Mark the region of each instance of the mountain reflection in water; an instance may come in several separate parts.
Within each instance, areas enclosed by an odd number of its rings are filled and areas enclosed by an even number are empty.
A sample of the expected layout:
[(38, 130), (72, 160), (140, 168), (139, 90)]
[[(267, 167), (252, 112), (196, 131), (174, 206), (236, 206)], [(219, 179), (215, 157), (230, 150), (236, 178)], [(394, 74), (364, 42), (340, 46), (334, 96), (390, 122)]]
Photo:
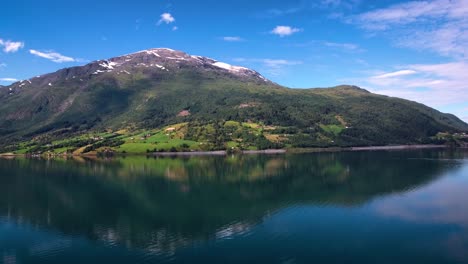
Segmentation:
[[(247, 244), (255, 240), (255, 236), (294, 242), (309, 241), (313, 235), (326, 239), (317, 229), (324, 221), (337, 222), (336, 229), (348, 233), (354, 219), (337, 219), (342, 214), (367, 218), (358, 221), (369, 221), (355, 231), (374, 230), (372, 219), (378, 217), (393, 221), (415, 222), (422, 225), (441, 224), (455, 226), (458, 231), (448, 232), (448, 239), (438, 242), (454, 257), (467, 260), (468, 236), (468, 206), (463, 197), (468, 184), (467, 152), (438, 151), (330, 153), (268, 156), (264, 155), (253, 156), (160, 158), (132, 157), (108, 159), (89, 159), (85, 158), (45, 160), (32, 160), (24, 159), (0, 160), (0, 216), (0, 250), (4, 248), (4, 262), (15, 255), (19, 247), (27, 248), (28, 256), (43, 252), (59, 252), (82, 243), (93, 241), (107, 247), (117, 247), (152, 255), (177, 257), (179, 252), (199, 246), (198, 251), (203, 254), (203, 243), (253, 237)], [(15, 236), (35, 236), (22, 242), (11, 243), (12, 230), (16, 230)], [(328, 231), (329, 240), (338, 241), (340, 233), (332, 234)], [(303, 226), (304, 235), (288, 237)], [(266, 242), (264, 246), (274, 251), (274, 241)], [(322, 252), (333, 254), (332, 248), (325, 248)], [(34, 241), (38, 237), (44, 238), (29, 245), (27, 241)], [(391, 242), (394, 235), (385, 234)], [(307, 233), (312, 226), (315, 233)], [(447, 179), (447, 174), (458, 176)], [(267, 229), (274, 223), (276, 229)], [(271, 230), (276, 230), (272, 237)]]

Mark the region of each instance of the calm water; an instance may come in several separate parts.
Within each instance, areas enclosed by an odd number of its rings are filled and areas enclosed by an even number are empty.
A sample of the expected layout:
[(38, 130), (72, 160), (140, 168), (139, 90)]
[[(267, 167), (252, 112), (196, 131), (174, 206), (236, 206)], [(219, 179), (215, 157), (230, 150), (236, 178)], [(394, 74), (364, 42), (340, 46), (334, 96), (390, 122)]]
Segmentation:
[(263, 263), (468, 263), (468, 151), (432, 151), (332, 153), (274, 156), (163, 158), (132, 157), (103, 160), (80, 159), (60, 160), (28, 160), (24, 159), (0, 160), (0, 263)]

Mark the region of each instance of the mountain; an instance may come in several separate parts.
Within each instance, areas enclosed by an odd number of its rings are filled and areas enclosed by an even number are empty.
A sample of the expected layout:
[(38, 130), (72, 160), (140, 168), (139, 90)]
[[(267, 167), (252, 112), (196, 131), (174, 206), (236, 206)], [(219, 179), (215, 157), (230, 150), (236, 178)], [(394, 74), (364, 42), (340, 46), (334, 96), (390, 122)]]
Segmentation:
[[(155, 134), (157, 129), (170, 129), (172, 139), (211, 144), (211, 148), (221, 149), (237, 142), (236, 147), (259, 148), (278, 147), (345, 146), (426, 143), (439, 132), (455, 133), (468, 130), (468, 125), (453, 115), (441, 113), (421, 104), (401, 99), (373, 94), (356, 86), (341, 86), (323, 89), (292, 89), (284, 87), (270, 81), (257, 72), (243, 67), (234, 66), (205, 57), (189, 55), (183, 52), (169, 49), (150, 49), (135, 53), (93, 62), (83, 66), (63, 69), (56, 72), (21, 81), (0, 89), (0, 145), (5, 150), (28, 146), (54, 145), (57, 141), (107, 132), (120, 139), (115, 146), (147, 131)], [(243, 147), (242, 142), (253, 142)], [(110, 142), (101, 142), (100, 148)]]

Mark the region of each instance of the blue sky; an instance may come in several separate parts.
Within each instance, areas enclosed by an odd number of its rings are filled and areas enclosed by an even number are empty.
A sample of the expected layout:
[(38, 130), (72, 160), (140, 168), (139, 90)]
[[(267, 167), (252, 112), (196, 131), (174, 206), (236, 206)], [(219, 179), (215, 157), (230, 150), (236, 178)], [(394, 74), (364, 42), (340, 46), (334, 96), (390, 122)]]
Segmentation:
[(192, 54), (206, 56), (232, 64), (253, 68), (277, 83), (294, 88), (327, 87), (342, 84), (355, 84), (374, 92), (418, 101), (445, 112), (451, 112), (468, 122), (468, 0), (405, 1), (387, 0), (295, 0), (285, 1), (275, 0), (263, 1), (257, 0), (217, 1), (213, 0), (93, 1), (58, 1), (18, 0), (2, 2), (2, 15), (0, 19), (0, 84), (6, 85), (16, 80), (26, 79), (62, 68), (85, 64), (90, 61), (108, 58), (150, 48), (168, 47)]

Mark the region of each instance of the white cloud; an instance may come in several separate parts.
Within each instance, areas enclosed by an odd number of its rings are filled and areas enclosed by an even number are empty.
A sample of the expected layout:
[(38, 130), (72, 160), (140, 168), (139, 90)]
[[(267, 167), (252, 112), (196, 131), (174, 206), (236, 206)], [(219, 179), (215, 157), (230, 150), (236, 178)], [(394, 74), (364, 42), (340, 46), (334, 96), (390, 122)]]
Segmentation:
[(436, 108), (448, 110), (468, 121), (467, 112), (465, 108), (468, 102), (468, 0), (433, 0), (431, 1), (410, 1), (352, 16), (347, 18), (346, 22), (352, 23), (364, 29), (373, 36), (382, 36), (390, 40), (395, 46), (408, 48), (423, 52), (431, 52), (448, 58), (445, 63), (425, 64), (415, 64), (401, 65), (392, 69), (392, 71), (372, 73), (360, 80), (355, 80), (361, 85), (375, 92), (417, 101)]
[(300, 61), (295, 61), (280, 59), (264, 59), (260, 60), (263, 64), (271, 68), (278, 68), (284, 66), (288, 66), (302, 64), (302, 62)]
[(392, 72), (379, 75), (375, 76), (371, 77), (373, 78), (378, 79), (383, 79), (395, 77), (409, 75), (416, 74), (417, 72), (413, 70), (399, 70), (401, 71)]
[(4, 63), (0, 63), (0, 68), (5, 67), (8, 65)]
[(7, 53), (12, 53), (16, 52), (20, 49), (24, 47), (24, 42), (18, 42), (7, 40), (0, 39), (0, 46), (4, 47), (3, 48), (3, 51)]
[(169, 13), (164, 13), (159, 17), (161, 17), (159, 21), (158, 20), (158, 25), (162, 24), (163, 23), (169, 24), (175, 22), (175, 18)]
[(172, 30), (175, 31), (179, 30), (178, 29), (178, 27), (177, 26), (173, 26)]
[(408, 34), (404, 37), (398, 38), (396, 44), (400, 46), (406, 47), (419, 50), (424, 49), (435, 52), (441, 55), (449, 57), (468, 59), (468, 21), (458, 21), (454, 22), (450, 22), (432, 29), (413, 30), (412, 34)]
[(244, 41), (244, 39), (240, 37), (236, 36), (228, 36), (221, 38), (225, 41), (230, 42), (239, 42)]
[(300, 32), (303, 30), (301, 29), (288, 26), (278, 26), (276, 27), (269, 33), (277, 35), (281, 37), (289, 36), (295, 33)]
[[(356, 19), (366, 24), (362, 26), (368, 26), (371, 28), (375, 27), (370, 23), (375, 23), (381, 26), (380, 28), (386, 28), (389, 26), (399, 24), (407, 24), (416, 22), (422, 19), (440, 18), (459, 19), (464, 19), (468, 14), (468, 2), (465, 0), (437, 0), (433, 1), (411, 1), (406, 3), (398, 4), (385, 8), (376, 10), (361, 14)], [(428, 19), (426, 22), (430, 22)]]
[(468, 72), (468, 63), (462, 62), (453, 62), (455, 63), (433, 64), (421, 64), (407, 65), (403, 66), (405, 70), (382, 74), (377, 76), (370, 76), (363, 80), (364, 85), (372, 88), (373, 90), (390, 95), (401, 96), (408, 99), (415, 100), (434, 106), (440, 106), (453, 104), (468, 103), (468, 97), (467, 89), (468, 77), (465, 72)]
[(464, 0), (435, 0), (433, 1), (413, 1), (394, 5), (389, 7), (368, 12), (348, 18), (348, 22), (354, 23), (365, 29), (378, 33), (384, 34), (391, 39), (399, 46), (412, 48), (419, 50), (426, 50), (434, 52), (444, 56), (453, 57), (458, 59), (463, 58), (468, 59), (468, 19), (468, 1)]
[(30, 50), (30, 53), (39, 57), (41, 57), (52, 61), (58, 63), (69, 62), (73, 62), (82, 61), (71, 57), (65, 56), (55, 52), (42, 52), (35, 50)]
[(466, 121), (467, 112), (465, 108), (468, 103), (468, 74), (468, 62), (456, 62), (436, 64), (414, 64), (399, 66), (397, 71), (383, 72), (372, 72), (368, 73), (362, 78), (347, 80), (376, 93), (403, 98), (419, 102), (438, 109), (448, 109)]
[(13, 78), (0, 78), (0, 81), (3, 82), (14, 82), (19, 81), (17, 79)]
[(267, 58), (263, 59), (259, 59), (253, 58), (255, 59), (243, 58), (235, 58), (234, 61), (239, 62), (247, 62), (260, 63), (273, 67), (283, 66), (290, 65), (296, 65), (304, 63), (301, 61), (297, 61), (282, 59), (269, 59)]

